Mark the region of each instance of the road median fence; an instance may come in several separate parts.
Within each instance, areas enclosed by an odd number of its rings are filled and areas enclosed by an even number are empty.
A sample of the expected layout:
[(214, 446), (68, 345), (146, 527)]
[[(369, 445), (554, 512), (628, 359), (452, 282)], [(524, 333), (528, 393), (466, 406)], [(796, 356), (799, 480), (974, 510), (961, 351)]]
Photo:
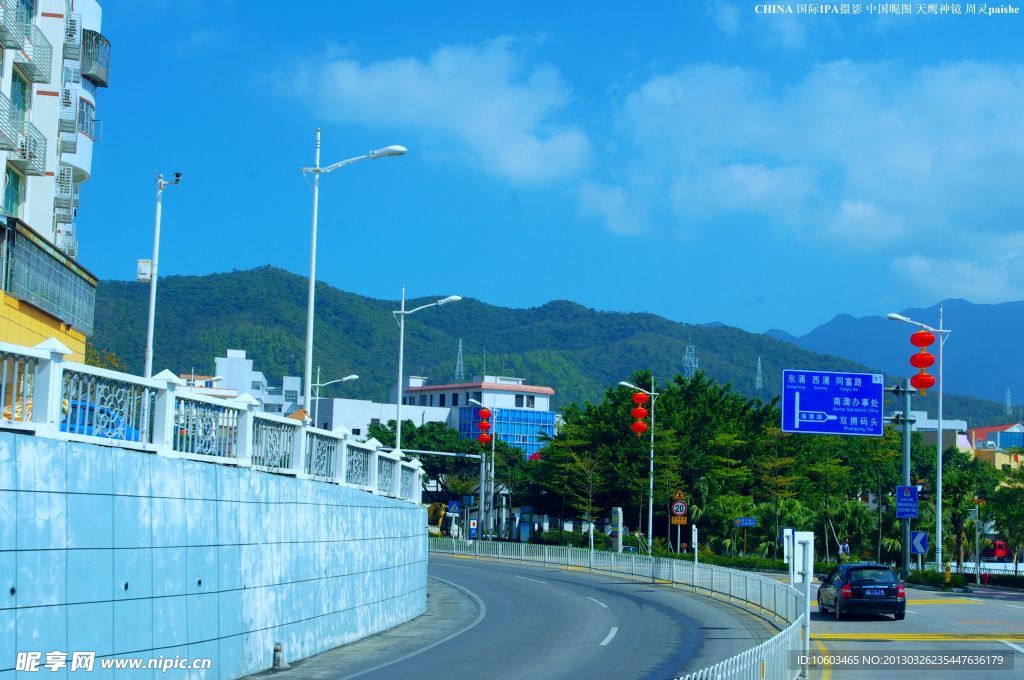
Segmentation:
[(480, 559), (570, 567), (663, 583), (674, 588), (685, 588), (702, 595), (726, 598), (729, 603), (746, 608), (770, 619), (781, 628), (779, 633), (755, 647), (713, 665), (682, 676), (681, 680), (776, 679), (797, 677), (801, 670), (791, 668), (791, 652), (803, 649), (802, 637), (805, 607), (803, 594), (786, 584), (765, 576), (729, 568), (637, 554), (590, 550), (582, 548), (497, 541), (475, 541), (430, 537), (430, 552)]

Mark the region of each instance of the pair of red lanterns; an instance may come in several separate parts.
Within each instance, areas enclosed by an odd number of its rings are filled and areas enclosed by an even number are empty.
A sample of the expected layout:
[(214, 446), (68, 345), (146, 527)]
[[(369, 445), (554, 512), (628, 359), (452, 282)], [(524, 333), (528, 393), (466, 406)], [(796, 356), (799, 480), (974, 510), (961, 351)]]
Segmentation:
[(911, 343), (920, 350), (910, 357), (910, 364), (915, 368), (920, 369), (918, 373), (911, 378), (911, 385), (920, 392), (922, 396), (926, 394), (926, 390), (931, 388), (937, 383), (935, 378), (925, 370), (934, 365), (935, 357), (925, 349), (934, 343), (936, 339), (934, 333), (921, 329), (911, 335)]
[(481, 433), (477, 438), (479, 442), (482, 446), (486, 446), (492, 441), (492, 437), (489, 432), (491, 428), (490, 418), (492, 414), (488, 408), (484, 407), (479, 410), (479, 420), (478, 427)]
[(649, 400), (648, 395), (642, 392), (635, 392), (632, 396), (632, 401), (635, 407), (630, 411), (634, 421), (629, 428), (639, 437), (648, 430), (648, 426), (645, 421), (649, 412), (644, 406)]

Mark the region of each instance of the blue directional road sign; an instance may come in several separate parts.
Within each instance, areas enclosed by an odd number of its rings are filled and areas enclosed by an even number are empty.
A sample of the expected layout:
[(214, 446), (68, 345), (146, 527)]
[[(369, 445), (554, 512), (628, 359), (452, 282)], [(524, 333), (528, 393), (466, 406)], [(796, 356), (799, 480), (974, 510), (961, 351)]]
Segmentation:
[(741, 517), (734, 519), (734, 526), (741, 527), (757, 527), (757, 519), (753, 517)]
[(926, 554), (928, 550), (928, 534), (925, 532), (913, 531), (911, 541), (911, 554)]
[(918, 517), (918, 490), (916, 486), (898, 486), (895, 493), (896, 501), (896, 517), (899, 519), (913, 519)]
[(794, 433), (825, 434), (863, 436), (883, 436), (884, 375), (880, 374), (835, 372), (786, 369), (783, 373), (782, 431)]

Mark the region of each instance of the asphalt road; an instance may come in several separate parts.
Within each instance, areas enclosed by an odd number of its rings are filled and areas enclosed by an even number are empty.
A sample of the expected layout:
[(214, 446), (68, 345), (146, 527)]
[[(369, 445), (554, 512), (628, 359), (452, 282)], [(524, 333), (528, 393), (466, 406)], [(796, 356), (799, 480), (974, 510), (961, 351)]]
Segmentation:
[[(876, 667), (853, 670), (836, 664), (811, 676), (825, 680), (837, 680), (931, 678), (978, 678), (986, 680), (1024, 678), (1024, 594), (971, 586), (974, 592), (967, 594), (945, 593), (907, 588), (907, 615), (903, 622), (880, 616), (852, 616), (836, 622), (831, 615), (820, 615), (812, 603), (812, 650), (848, 660), (844, 652), (868, 653), (879, 656), (882, 663)], [(890, 665), (899, 655), (965, 655), (974, 652), (984, 655), (998, 652), (1012, 659), (1013, 667), (1000, 670), (981, 670), (977, 666), (948, 664), (945, 670), (914, 668), (906, 664)], [(811, 596), (817, 595), (816, 583)]]
[(387, 678), (581, 678), (610, 679), (649, 678), (659, 680), (677, 677), (738, 653), (775, 634), (776, 629), (758, 617), (725, 603), (664, 586), (571, 569), (454, 558), (432, 554), (430, 560), (431, 586), (426, 616), (392, 630), (300, 663), (292, 670), (272, 676), (278, 680), (356, 677), (377, 680)]

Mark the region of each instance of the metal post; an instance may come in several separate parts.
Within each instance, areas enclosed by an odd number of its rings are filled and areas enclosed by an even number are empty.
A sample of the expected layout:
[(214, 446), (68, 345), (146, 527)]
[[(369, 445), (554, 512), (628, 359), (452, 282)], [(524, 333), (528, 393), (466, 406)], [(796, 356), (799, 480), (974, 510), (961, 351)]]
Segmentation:
[(980, 513), (978, 513), (976, 508), (975, 521), (975, 565), (976, 585), (980, 585), (981, 581), (980, 548), (979, 541), (980, 543)]
[[(648, 537), (648, 550), (649, 556), (653, 556), (653, 497), (654, 475), (654, 436), (655, 414), (655, 404), (657, 396), (655, 392), (655, 379), (652, 371), (651, 382), (651, 414), (649, 470)], [(652, 572), (652, 581), (653, 579), (653, 570)]]
[[(911, 453), (911, 427), (912, 419), (910, 415), (912, 387), (909, 379), (904, 379), (902, 385), (903, 401), (903, 483), (906, 487), (911, 485), (910, 473)], [(910, 558), (910, 519), (905, 517), (902, 521), (902, 576), (905, 580), (909, 572)]]
[(319, 393), (321, 376), (320, 373), (320, 367), (318, 364), (317, 368), (316, 383), (316, 392), (314, 404), (313, 427), (317, 427), (318, 417), (318, 411)]
[(157, 187), (155, 211), (154, 241), (151, 268), (149, 305), (147, 328), (147, 337), (145, 350), (144, 377), (148, 378), (152, 377), (153, 345), (155, 310), (161, 223), (162, 207), (162, 194), (164, 187), (164, 181), (161, 173), (157, 178)]
[(943, 330), (943, 306), (940, 302), (939, 309), (939, 319), (938, 384), (937, 440), (936, 529), (936, 571), (942, 571), (942, 543), (943, 539), (942, 526), (942, 511), (943, 469), (942, 450), (943, 430), (942, 426), (943, 410), (943, 349), (945, 338)]
[[(405, 299), (405, 286), (402, 285), (401, 302), (399, 316), (400, 336), (399, 351), (397, 397), (396, 412), (396, 449), (400, 451), (401, 447), (402, 418), (401, 416), (404, 394), (403, 377), (404, 343)], [(481, 531), (480, 522), (480, 517), (478, 512), (478, 532)], [(481, 477), (481, 486), (484, 477)], [(481, 487), (481, 499), (483, 491)], [(481, 467), (481, 476), (482, 474), (483, 468)]]
[(315, 160), (313, 170), (313, 204), (311, 230), (310, 263), (310, 270), (308, 286), (306, 342), (305, 353), (304, 388), (304, 407), (306, 411), (306, 422), (310, 420), (309, 413), (311, 397), (313, 341), (315, 293), (316, 258), (318, 207), (318, 183), (320, 171), (320, 129), (318, 128), (316, 133), (315, 152)]

